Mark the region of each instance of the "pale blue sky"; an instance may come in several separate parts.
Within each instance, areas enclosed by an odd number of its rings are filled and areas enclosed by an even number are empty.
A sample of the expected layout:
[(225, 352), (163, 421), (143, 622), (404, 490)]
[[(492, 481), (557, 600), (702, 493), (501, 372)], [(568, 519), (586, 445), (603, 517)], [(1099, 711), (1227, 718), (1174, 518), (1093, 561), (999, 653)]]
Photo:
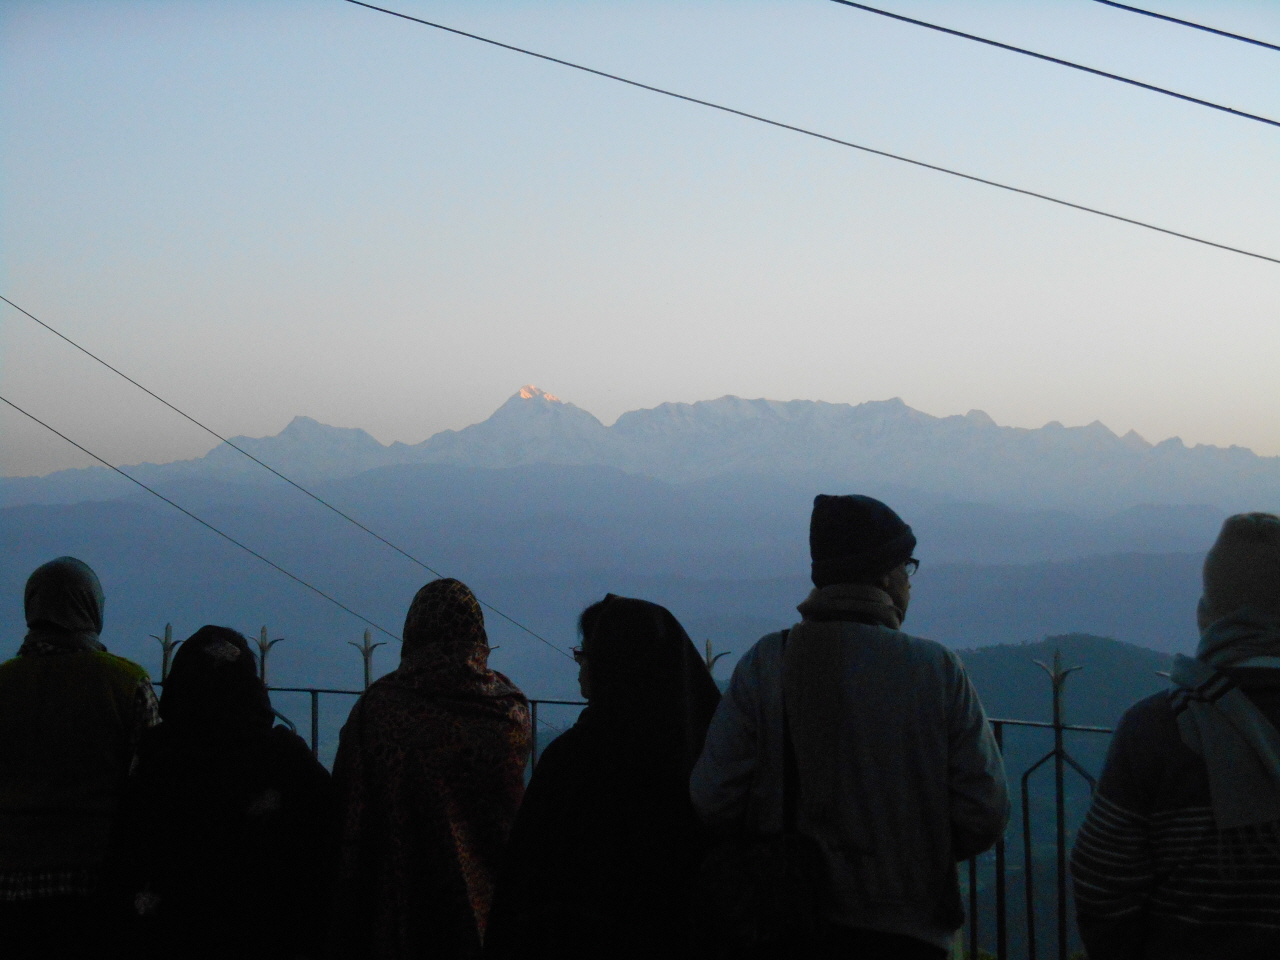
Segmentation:
[[(984, 409), (999, 422), (1032, 427), (1053, 419), (1280, 453), (1280, 269), (674, 102), (332, 0), (7, 2), (0, 9), (0, 291), (226, 434), (274, 434), (297, 413), (407, 443), (484, 418), (522, 383), (533, 382), (610, 422), (626, 409), (725, 394), (854, 402), (896, 396), (933, 415)], [(1280, 130), (816, 0), (708, 2), (387, 1), (400, 10), (792, 123), (1280, 256)], [(1280, 119), (1280, 55), (1078, 0), (1039, 2), (883, 0), (884, 6)], [(0, 383), (5, 394), (120, 463), (198, 455), (212, 444), (197, 431), (0, 304)], [(0, 412), (0, 473), (31, 475), (85, 461), (11, 412)], [(1280, 4), (1149, 0), (1159, 10), (1280, 42)]]

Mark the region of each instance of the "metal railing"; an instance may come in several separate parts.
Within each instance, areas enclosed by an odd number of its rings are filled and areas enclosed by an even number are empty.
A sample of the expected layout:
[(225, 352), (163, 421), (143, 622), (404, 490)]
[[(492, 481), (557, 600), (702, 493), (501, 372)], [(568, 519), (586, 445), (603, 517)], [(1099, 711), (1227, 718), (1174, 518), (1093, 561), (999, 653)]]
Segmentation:
[[(1068, 766), (1084, 780), (1092, 795), (1097, 781), (1065, 748), (1065, 733), (1111, 735), (1113, 728), (1065, 724), (1062, 719), (1062, 700), (1065, 680), (1080, 667), (1063, 669), (1060, 652), (1056, 651), (1051, 666), (1035, 661), (1049, 676), (1052, 687), (1053, 718), (1051, 722), (996, 718), (990, 720), (996, 742), (1003, 756), (1005, 752), (1005, 730), (1010, 727), (1052, 730), (1054, 747), (1024, 771), (1020, 778), (1021, 819), (1023, 850), (1022, 878), (1026, 915), (1025, 960), (1038, 959), (1030, 781), (1033, 775), (1052, 759), (1054, 774), (1054, 830), (1056, 905), (1056, 960), (1068, 960), (1071, 923), (1068, 898), (1068, 868), (1066, 790), (1066, 770)], [(1006, 838), (1003, 834), (994, 847), (995, 960), (1009, 960), (1008, 871)], [(980, 957), (978, 856), (967, 861), (968, 907), (963, 939), (970, 960)]]
[[(1005, 732), (1010, 728), (1053, 731), (1053, 747), (1021, 773), (1019, 785), (1022, 841), (1022, 880), (1025, 905), (1025, 960), (1039, 960), (1034, 874), (1035, 870), (1030, 783), (1034, 774), (1052, 760), (1054, 792), (1054, 836), (1056, 901), (1055, 922), (1056, 960), (1068, 960), (1072, 916), (1069, 911), (1068, 878), (1066, 775), (1068, 766), (1088, 785), (1091, 794), (1096, 784), (1095, 778), (1065, 749), (1064, 734), (1111, 735), (1112, 728), (1064, 723), (1062, 706), (1065, 680), (1080, 667), (1063, 668), (1060, 653), (1056, 651), (1051, 665), (1035, 661), (1049, 676), (1052, 692), (1052, 722), (992, 717), (990, 722), (998, 748), (1005, 755)], [(1008, 842), (1003, 834), (994, 846), (994, 955), (995, 960), (1012, 960), (1010, 946)], [(981, 856), (967, 860), (967, 920), (960, 934), (964, 957), (975, 960), (983, 954), (980, 921), (983, 916), (978, 882)], [(270, 693), (308, 694), (309, 701), (309, 741), (314, 756), (320, 757), (320, 696), (359, 697), (364, 690), (332, 688), (267, 686)], [(530, 700), (531, 737), (530, 768), (539, 758), (540, 706), (585, 707), (585, 700), (539, 698)], [(372, 646), (367, 635), (364, 645), (351, 644), (361, 651), (365, 668), (365, 690), (369, 686)], [(169, 628), (161, 642), (165, 658), (163, 677), (175, 646)], [(267, 641), (265, 627), (262, 634), (260, 661), (265, 668), (266, 655), (275, 641)]]

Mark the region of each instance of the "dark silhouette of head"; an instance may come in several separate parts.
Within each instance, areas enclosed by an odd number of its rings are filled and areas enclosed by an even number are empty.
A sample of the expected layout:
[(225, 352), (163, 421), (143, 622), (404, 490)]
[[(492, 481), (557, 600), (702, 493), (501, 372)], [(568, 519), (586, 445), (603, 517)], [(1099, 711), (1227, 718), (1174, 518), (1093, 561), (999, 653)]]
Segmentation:
[(815, 497), (809, 534), (813, 584), (819, 588), (838, 583), (876, 583), (910, 559), (917, 542), (911, 528), (894, 511), (881, 501), (862, 495), (820, 495)]
[(95, 641), (102, 630), (105, 600), (98, 576), (85, 562), (65, 555), (46, 563), (34, 571), (27, 581), (24, 593), (24, 608), (27, 625), (33, 629), (71, 635), (90, 635)]
[(1280, 517), (1268, 513), (1254, 512), (1230, 516), (1224, 523), (1217, 539), (1207, 554), (1203, 566), (1203, 591), (1198, 610), (1198, 621), (1202, 632), (1211, 624), (1245, 606), (1274, 610), (1280, 607)]
[(272, 728), (274, 716), (267, 690), (258, 674), (256, 661), (246, 638), (234, 629), (206, 624), (178, 647), (164, 685), (160, 706), (162, 720), (177, 727), (215, 734), (236, 734)]
[(699, 755), (709, 722), (721, 697), (706, 665), (678, 620), (665, 608), (648, 601), (610, 595), (583, 611), (578, 623), (583, 637), (581, 664), (591, 711), (622, 728), (629, 728), (641, 749), (645, 744), (665, 753), (687, 771)]

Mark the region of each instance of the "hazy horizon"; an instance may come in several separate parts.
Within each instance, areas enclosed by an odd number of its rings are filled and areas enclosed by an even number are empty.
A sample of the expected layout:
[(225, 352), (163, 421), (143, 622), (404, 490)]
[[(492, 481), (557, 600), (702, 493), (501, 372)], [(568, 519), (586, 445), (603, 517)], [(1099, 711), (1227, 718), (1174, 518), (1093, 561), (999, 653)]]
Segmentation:
[[(1114, 432), (1280, 454), (1274, 358), (1280, 354), (1280, 268), (728, 117), (341, 3), (15, 0), (0, 11), (0, 292), (225, 435), (274, 436), (297, 414), (408, 444), (485, 419), (520, 384), (532, 382), (611, 423), (624, 411), (731, 395), (856, 403), (893, 397), (936, 417), (982, 409), (1001, 425), (1104, 424)], [(824, 2), (636, 2), (400, 0), (395, 9), (752, 112), (1271, 255), (1280, 255), (1280, 134), (1273, 128)], [(1273, 117), (1280, 117), (1274, 53), (1089, 3), (895, 0), (891, 9)], [(168, 462), (207, 453), (211, 439), (0, 303), (0, 385), (5, 395), (115, 463)], [(31, 476), (90, 463), (72, 448), (6, 408), (0, 411), (0, 476)], [(1270, 40), (1280, 39), (1280, 7), (1164, 0), (1161, 11)]]

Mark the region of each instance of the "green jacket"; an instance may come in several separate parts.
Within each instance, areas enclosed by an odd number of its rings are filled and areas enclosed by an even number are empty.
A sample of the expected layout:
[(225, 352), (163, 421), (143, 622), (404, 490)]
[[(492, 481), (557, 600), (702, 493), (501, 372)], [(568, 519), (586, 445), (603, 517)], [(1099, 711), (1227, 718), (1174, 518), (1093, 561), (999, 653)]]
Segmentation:
[(105, 856), (114, 809), (133, 757), (132, 733), (137, 729), (138, 687), (148, 676), (141, 666), (105, 652), (81, 652), (56, 655), (17, 657), (0, 664), (0, 873), (100, 867)]

